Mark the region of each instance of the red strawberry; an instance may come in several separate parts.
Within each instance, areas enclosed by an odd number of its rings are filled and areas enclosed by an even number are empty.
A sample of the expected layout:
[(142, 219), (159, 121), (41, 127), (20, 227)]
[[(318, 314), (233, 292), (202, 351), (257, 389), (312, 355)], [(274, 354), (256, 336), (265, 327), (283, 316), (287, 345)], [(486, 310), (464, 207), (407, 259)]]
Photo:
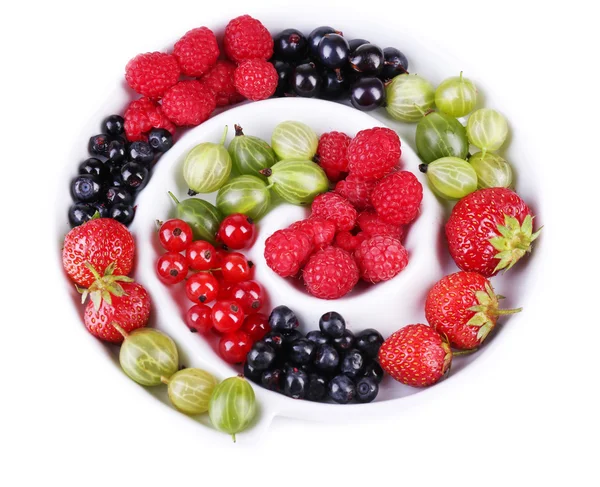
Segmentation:
[(505, 188), (486, 188), (474, 192), (460, 200), (453, 209), (445, 229), (451, 255), (460, 269), (467, 271), (478, 272), (486, 277), (490, 277), (502, 269), (509, 269), (531, 249), (531, 244), (539, 235), (540, 231), (533, 233), (533, 217), (531, 211), (524, 201), (512, 190)]
[(127, 275), (132, 270), (135, 246), (132, 235), (124, 225), (111, 218), (100, 218), (91, 220), (72, 229), (65, 237), (62, 256), (63, 266), (70, 279), (80, 286), (87, 287), (91, 286), (95, 279), (93, 273), (86, 264), (89, 263), (99, 275), (104, 275), (109, 265), (113, 265), (114, 273), (120, 275)]
[(471, 349), (480, 345), (494, 327), (500, 315), (516, 313), (522, 309), (501, 310), (497, 307), (500, 296), (496, 296), (488, 279), (478, 273), (461, 271), (444, 277), (434, 285), (428, 294), (425, 307), (426, 318), (430, 325), (436, 330), (446, 336), (453, 347), (460, 349)]
[(423, 324), (415, 324), (406, 326), (392, 334), (383, 344), (379, 350), (378, 357), (382, 368), (394, 379), (404, 384), (416, 387), (423, 387), (431, 385), (439, 381), (449, 369), (452, 361), (452, 352), (448, 343), (432, 328)]

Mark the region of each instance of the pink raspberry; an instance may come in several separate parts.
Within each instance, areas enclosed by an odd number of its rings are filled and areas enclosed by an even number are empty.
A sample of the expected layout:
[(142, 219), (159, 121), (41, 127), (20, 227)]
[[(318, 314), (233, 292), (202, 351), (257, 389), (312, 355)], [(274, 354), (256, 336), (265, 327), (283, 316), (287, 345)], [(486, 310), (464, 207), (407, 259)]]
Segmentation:
[(220, 53), (217, 41), (213, 32), (206, 27), (199, 27), (189, 31), (174, 44), (173, 54), (179, 62), (183, 74), (193, 77), (199, 77), (206, 73), (216, 63)]
[(408, 263), (408, 253), (399, 240), (386, 236), (375, 236), (361, 243), (354, 253), (354, 257), (360, 271), (360, 276), (364, 281), (375, 283), (392, 279), (405, 268)]
[(301, 231), (289, 229), (283, 229), (275, 232), (266, 240), (264, 254), (267, 265), (275, 272), (279, 275), (283, 277), (295, 276), (302, 267), (310, 255), (313, 249), (312, 240), (307, 234)]
[(384, 222), (397, 225), (402, 225), (410, 223), (417, 217), (422, 199), (423, 195), (423, 189), (421, 184), (413, 173), (406, 171), (400, 171), (390, 175), (378, 182), (371, 195), (371, 201), (376, 211), (379, 218)]
[(200, 79), (200, 82), (208, 88), (215, 94), (217, 106), (225, 106), (237, 103), (245, 99), (236, 89), (234, 83), (234, 73), (237, 67), (232, 62), (225, 60), (218, 60), (216, 64)]
[(363, 241), (369, 238), (369, 236), (363, 232), (360, 232), (355, 235), (348, 231), (337, 232), (335, 239), (335, 245), (340, 248), (348, 252), (353, 253)]
[(334, 247), (328, 247), (317, 252), (311, 256), (303, 271), (303, 276), (306, 287), (310, 294), (322, 299), (337, 299), (342, 297), (351, 291), (359, 280), (359, 271), (357, 265), (351, 255), (340, 248)]
[(274, 94), (279, 80), (277, 71), (271, 63), (261, 59), (254, 59), (240, 63), (234, 73), (234, 83), (235, 87), (240, 94), (249, 100), (256, 101), (267, 99)]
[(130, 103), (125, 111), (124, 116), (125, 123), (124, 124), (127, 140), (131, 142), (136, 141), (147, 140), (147, 133), (154, 128), (162, 128), (168, 130), (171, 134), (175, 134), (176, 127), (167, 117), (164, 113), (160, 105), (145, 97), (143, 97)]
[(373, 180), (365, 180), (351, 174), (346, 177), (346, 179), (338, 182), (335, 187), (335, 192), (347, 199), (359, 211), (371, 208), (370, 196), (377, 182)]
[(314, 199), (311, 207), (312, 213), (311, 217), (322, 217), (335, 223), (338, 231), (349, 231), (354, 228), (357, 216), (357, 212), (350, 202), (336, 193), (328, 192), (319, 195)]
[(256, 59), (269, 60), (273, 54), (273, 47), (274, 43), (270, 33), (262, 23), (248, 15), (244, 15), (231, 20), (226, 27), (223, 40), (225, 52), (228, 58), (237, 63), (240, 63), (247, 60)]
[(176, 58), (172, 55), (159, 52), (149, 52), (151, 53), (139, 54), (126, 64), (125, 77), (128, 84), (134, 91), (144, 96), (152, 98), (160, 98), (166, 90), (177, 83), (180, 75), (180, 68)]
[(172, 122), (179, 126), (195, 126), (207, 120), (216, 107), (216, 99), (214, 93), (197, 80), (185, 80), (178, 83), (167, 91), (164, 96), (162, 102), (163, 111)]
[(293, 230), (301, 231), (307, 234), (312, 240), (315, 249), (320, 250), (328, 246), (333, 242), (336, 232), (336, 224), (321, 217), (311, 217), (311, 218), (295, 222), (289, 228)]
[(402, 241), (406, 229), (402, 226), (386, 223), (380, 219), (374, 211), (365, 211), (358, 214), (357, 223), (358, 227), (367, 235), (371, 237), (378, 236), (389, 236)]
[(401, 143), (399, 138), (395, 131), (387, 128), (377, 127), (360, 131), (349, 144), (347, 152), (348, 162), (348, 170), (352, 175), (363, 179), (376, 180), (385, 176), (391, 172), (398, 166), (401, 153), (400, 147)]
[(330, 172), (334, 177), (337, 173), (337, 178), (334, 180), (339, 180), (340, 174), (348, 171), (348, 167), (347, 150), (351, 140), (349, 136), (341, 132), (333, 131), (324, 134), (320, 137), (317, 152), (317, 156), (316, 160), (320, 166), (324, 169), (329, 178)]

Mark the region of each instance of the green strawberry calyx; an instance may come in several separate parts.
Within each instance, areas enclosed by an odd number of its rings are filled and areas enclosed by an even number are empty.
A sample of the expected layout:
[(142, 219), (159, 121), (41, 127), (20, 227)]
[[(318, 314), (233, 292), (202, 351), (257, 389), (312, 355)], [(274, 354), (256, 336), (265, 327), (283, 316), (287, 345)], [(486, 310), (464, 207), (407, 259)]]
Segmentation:
[(494, 257), (500, 260), (493, 273), (503, 269), (508, 270), (522, 258), (526, 253), (531, 252), (531, 245), (533, 241), (537, 239), (541, 231), (541, 228), (533, 234), (533, 216), (527, 215), (521, 225), (515, 217), (505, 214), (505, 224), (496, 226), (500, 235), (489, 239), (490, 244), (499, 252)]
[(76, 287), (78, 292), (82, 293), (82, 303), (84, 303), (89, 295), (96, 311), (100, 308), (102, 301), (105, 301), (108, 305), (112, 304), (112, 296), (120, 297), (127, 294), (119, 282), (135, 282), (131, 277), (120, 275), (114, 275), (114, 270), (117, 262), (111, 263), (106, 269), (102, 277), (89, 261), (84, 264), (96, 279), (88, 289)]
[(505, 297), (496, 294), (489, 283), (485, 283), (485, 290), (474, 291), (478, 304), (468, 309), (476, 314), (467, 322), (467, 325), (478, 327), (477, 338), (481, 344), (494, 327), (498, 316), (519, 313), (524, 308), (508, 309), (499, 309), (499, 300)]
[(449, 371), (451, 364), (453, 356), (453, 353), (449, 344), (447, 340), (442, 340), (442, 349), (443, 349), (445, 353), (442, 371), (442, 375), (443, 375)]

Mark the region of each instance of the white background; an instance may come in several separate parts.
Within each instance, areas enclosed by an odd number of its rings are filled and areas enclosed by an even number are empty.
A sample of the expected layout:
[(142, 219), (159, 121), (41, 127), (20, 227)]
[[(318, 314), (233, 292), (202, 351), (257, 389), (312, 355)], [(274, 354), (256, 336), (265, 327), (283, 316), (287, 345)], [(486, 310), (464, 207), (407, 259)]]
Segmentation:
[[(600, 339), (597, 229), (599, 218), (598, 27), (585, 2), (493, 2), (431, 1), (291, 2), (229, 1), (197, 2), (29, 2), (3, 8), (0, 122), (1, 205), (3, 217), (0, 229), (1, 331), (0, 363), (3, 380), (0, 423), (0, 484), (6, 486), (37, 485), (201, 485), (208, 481), (231, 485), (256, 485), (275, 482), (293, 485), (508, 485), (597, 485)], [(474, 61), (503, 93), (507, 111), (520, 116), (511, 123), (530, 133), (543, 195), (545, 234), (537, 256), (546, 263), (525, 303), (536, 311), (534, 320), (515, 333), (484, 362), (475, 364), (467, 380), (456, 380), (444, 393), (391, 419), (365, 417), (362, 422), (330, 425), (277, 418), (260, 442), (250, 445), (213, 442), (127, 381), (94, 350), (79, 331), (60, 319), (65, 302), (57, 286), (53, 207), (59, 172), (72, 161), (65, 159), (82, 123), (98, 110), (131, 56), (162, 46), (164, 25), (182, 25), (182, 30), (246, 13), (271, 15), (281, 8), (292, 20), (296, 14), (315, 16), (315, 24), (359, 25), (362, 18), (419, 37), (424, 45), (441, 45), (447, 51)]]

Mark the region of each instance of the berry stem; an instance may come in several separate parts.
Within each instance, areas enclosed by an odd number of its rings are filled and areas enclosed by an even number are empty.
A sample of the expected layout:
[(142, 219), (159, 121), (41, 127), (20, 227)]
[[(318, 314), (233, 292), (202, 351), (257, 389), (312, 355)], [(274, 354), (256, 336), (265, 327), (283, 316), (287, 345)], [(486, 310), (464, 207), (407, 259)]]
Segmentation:
[(521, 312), (523, 310), (522, 306), (521, 308), (511, 309), (499, 309), (494, 312), (494, 314), (499, 316), (503, 315), (507, 315), (514, 314)]
[(169, 380), (169, 379), (163, 376), (162, 375), (160, 379), (163, 384), (168, 385), (170, 381)]
[(452, 352), (453, 357), (461, 356), (465, 356), (469, 355), (478, 351), (479, 349), (478, 347), (470, 349), (455, 351)]
[(272, 174), (272, 169), (270, 168), (266, 168), (259, 171), (260, 173), (261, 174), (267, 177), (270, 177)]
[(180, 204), (179, 200), (175, 197), (173, 193), (169, 191), (168, 194), (173, 200), (174, 201), (176, 205), (178, 205)]
[(125, 339), (129, 336), (127, 332), (119, 325), (115, 322), (112, 322), (111, 324)]
[(228, 126), (226, 125), (224, 129), (223, 134), (220, 141), (220, 145), (224, 145), (227, 136), (228, 130)]
[(241, 126), (237, 124), (234, 125), (235, 132), (235, 136), (242, 136), (244, 135), (243, 130)]

